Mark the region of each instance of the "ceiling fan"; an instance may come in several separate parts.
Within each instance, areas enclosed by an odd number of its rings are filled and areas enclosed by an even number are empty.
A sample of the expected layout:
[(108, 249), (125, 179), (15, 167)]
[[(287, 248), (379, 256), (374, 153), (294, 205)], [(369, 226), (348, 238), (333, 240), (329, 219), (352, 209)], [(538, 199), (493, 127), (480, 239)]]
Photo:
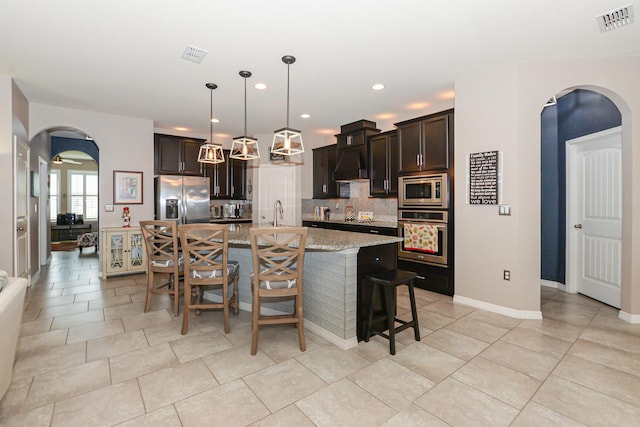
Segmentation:
[(52, 163), (60, 165), (58, 164), (61, 164), (66, 163), (79, 165), (82, 164), (82, 163), (72, 159), (63, 158), (58, 154), (52, 159)]

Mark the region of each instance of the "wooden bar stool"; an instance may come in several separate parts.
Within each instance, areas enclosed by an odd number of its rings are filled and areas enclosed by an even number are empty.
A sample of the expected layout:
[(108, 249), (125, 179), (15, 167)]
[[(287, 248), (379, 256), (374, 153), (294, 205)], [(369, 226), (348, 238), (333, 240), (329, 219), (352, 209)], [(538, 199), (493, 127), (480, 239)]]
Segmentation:
[[(413, 281), (417, 276), (417, 273), (401, 270), (387, 270), (370, 275), (365, 278), (371, 283), (370, 295), (368, 307), (368, 319), (366, 324), (364, 341), (368, 343), (371, 333), (384, 337), (390, 341), (390, 354), (395, 356), (395, 334), (396, 334), (410, 327), (414, 328), (415, 341), (420, 341), (419, 327), (415, 299)], [(411, 308), (412, 320), (406, 321), (395, 317), (396, 311), (396, 288), (403, 285), (408, 286)], [(377, 286), (380, 288), (385, 312), (373, 319), (373, 297)], [(382, 331), (372, 330), (371, 325), (382, 320), (387, 320), (388, 335)], [(401, 323), (401, 326), (395, 327), (395, 322)]]

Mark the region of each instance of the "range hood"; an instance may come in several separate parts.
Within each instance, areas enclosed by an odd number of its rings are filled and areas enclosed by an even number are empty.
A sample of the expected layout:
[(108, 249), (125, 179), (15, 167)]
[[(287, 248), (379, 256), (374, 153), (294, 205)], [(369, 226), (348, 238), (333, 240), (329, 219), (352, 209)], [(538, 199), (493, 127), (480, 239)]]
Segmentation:
[(366, 156), (367, 154), (366, 147), (362, 147), (365, 149), (358, 148), (352, 149), (338, 150), (338, 159), (334, 173), (334, 177), (335, 181), (367, 180), (368, 176)]

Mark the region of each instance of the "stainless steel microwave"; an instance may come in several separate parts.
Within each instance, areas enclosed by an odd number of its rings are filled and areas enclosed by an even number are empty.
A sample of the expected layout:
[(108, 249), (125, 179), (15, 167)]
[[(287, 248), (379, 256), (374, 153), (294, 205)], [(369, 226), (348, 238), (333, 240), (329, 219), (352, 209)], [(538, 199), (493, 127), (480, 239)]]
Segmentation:
[(398, 190), (399, 193), (398, 200), (399, 209), (408, 208), (448, 208), (448, 189), (447, 185), (448, 179), (447, 174), (443, 173), (441, 174), (418, 175), (410, 176), (403, 176), (399, 177)]

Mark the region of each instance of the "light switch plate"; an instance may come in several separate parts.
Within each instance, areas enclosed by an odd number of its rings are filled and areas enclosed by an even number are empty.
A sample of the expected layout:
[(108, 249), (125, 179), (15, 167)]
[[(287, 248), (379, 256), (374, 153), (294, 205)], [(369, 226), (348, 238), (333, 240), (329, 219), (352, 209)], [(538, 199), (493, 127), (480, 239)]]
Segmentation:
[(499, 215), (510, 216), (511, 214), (511, 205), (499, 205)]
[(105, 212), (113, 212), (114, 210), (114, 205), (110, 204), (106, 204), (108, 205), (105, 205)]

